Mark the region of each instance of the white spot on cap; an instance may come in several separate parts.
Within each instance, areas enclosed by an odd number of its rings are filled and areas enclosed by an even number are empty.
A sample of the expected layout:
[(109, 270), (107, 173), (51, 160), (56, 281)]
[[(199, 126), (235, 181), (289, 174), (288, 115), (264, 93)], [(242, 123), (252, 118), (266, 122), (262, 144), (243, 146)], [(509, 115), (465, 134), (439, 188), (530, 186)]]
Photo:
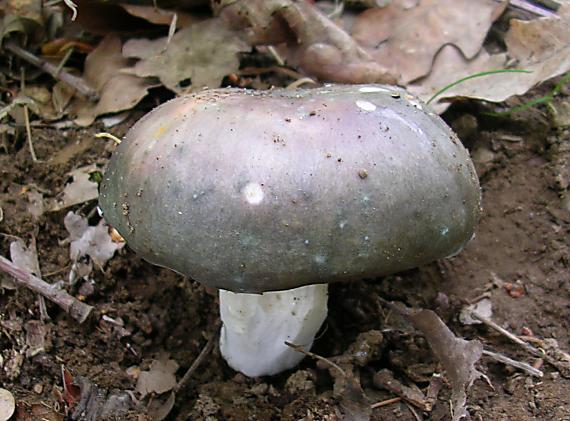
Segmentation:
[(374, 86), (364, 86), (360, 88), (359, 87), (359, 92), (366, 93), (389, 92), (389, 90), (385, 88)]
[(357, 99), (356, 104), (357, 106), (363, 110), (369, 112), (376, 110), (377, 106), (372, 103), (368, 101), (358, 100)]
[(264, 193), (260, 184), (253, 182), (249, 182), (244, 188), (242, 192), (245, 199), (249, 204), (256, 205), (260, 204), (263, 200), (264, 196)]

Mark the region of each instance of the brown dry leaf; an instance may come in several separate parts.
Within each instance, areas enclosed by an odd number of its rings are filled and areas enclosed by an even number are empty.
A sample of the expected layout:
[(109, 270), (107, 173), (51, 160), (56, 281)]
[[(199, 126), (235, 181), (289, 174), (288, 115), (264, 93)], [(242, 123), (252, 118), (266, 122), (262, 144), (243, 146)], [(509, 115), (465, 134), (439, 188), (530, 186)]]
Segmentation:
[(147, 93), (149, 88), (153, 86), (148, 80), (121, 72), (128, 66), (128, 60), (122, 56), (122, 42), (117, 36), (106, 36), (93, 52), (89, 54), (85, 61), (84, 79), (99, 92), (101, 98), (96, 104), (84, 98), (77, 98), (72, 105), (72, 111), (76, 116), (75, 123), (81, 126), (91, 125), (97, 116), (132, 109)]
[(65, 185), (60, 198), (49, 200), (46, 204), (49, 211), (58, 211), (74, 205), (83, 203), (98, 198), (98, 187), (96, 182), (91, 180), (91, 174), (92, 174), (101, 170), (94, 164), (78, 168), (77, 168), (68, 173), (67, 175), (72, 181)]
[[(442, 48), (435, 58), (431, 73), (428, 76), (408, 85), (407, 89), (425, 101), (429, 100), (433, 94), (442, 88), (466, 76), (489, 70), (505, 68), (507, 57), (505, 54), (489, 55), (484, 49), (471, 60), (467, 61), (459, 50), (454, 45), (447, 45)], [(449, 107), (450, 103), (442, 101), (435, 101), (430, 105), (438, 114), (443, 112)], [(454, 89), (445, 93), (440, 99), (447, 98)], [(482, 78), (481, 82), (490, 84), (488, 79)], [(466, 86), (470, 86), (475, 80), (465, 82)]]
[(300, 67), (305, 73), (315, 76), (322, 80), (345, 83), (389, 83), (395, 80), (386, 70), (384, 66), (375, 62), (371, 56), (353, 40), (351, 36), (310, 3), (305, 1), (279, 0), (259, 0), (237, 1), (227, 0), (219, 2), (216, 12), (235, 28), (243, 31), (249, 35), (249, 41), (254, 45), (265, 45), (286, 43), (285, 54), (292, 65)]
[(176, 361), (169, 359), (167, 355), (163, 354), (156, 359), (152, 361), (149, 371), (141, 371), (137, 380), (136, 391), (140, 393), (142, 398), (151, 393), (155, 393), (159, 394), (167, 392), (173, 389), (177, 385), (175, 374), (179, 366)]
[(387, 369), (382, 369), (375, 374), (373, 378), (374, 385), (378, 387), (389, 391), (401, 397), (406, 401), (424, 411), (429, 412), (433, 409), (433, 405), (426, 397), (422, 391), (414, 384), (408, 386), (396, 379), (391, 371)]
[[(570, 9), (570, 4), (564, 4), (558, 11), (559, 18), (542, 18), (529, 21), (511, 20), (511, 27), (506, 36), (506, 41), (509, 55), (518, 60), (517, 67), (533, 73), (512, 73), (494, 74), (486, 77), (476, 78), (462, 83), (445, 92), (434, 105), (438, 112), (448, 107), (444, 102), (463, 97), (472, 98), (494, 102), (501, 102), (512, 96), (524, 94), (537, 84), (570, 71)], [(449, 83), (478, 72), (507, 67), (507, 58), (505, 54), (489, 55), (483, 52), (473, 60), (467, 61), (456, 53), (453, 59), (455, 64), (453, 69), (449, 68), (450, 53), (447, 46), (438, 56), (429, 77), (420, 81), (409, 89), (424, 100)], [(445, 52), (445, 57), (440, 57)]]
[(139, 59), (134, 68), (124, 71), (141, 77), (154, 76), (158, 77), (165, 86), (175, 92), (180, 93), (186, 91), (185, 87), (190, 84), (192, 90), (208, 87), (212, 88), (219, 87), (224, 77), (229, 74), (238, 70), (239, 66), (238, 52), (249, 50), (249, 45), (241, 39), (238, 33), (230, 29), (219, 19), (214, 18), (192, 25), (177, 32), (168, 44), (166, 37), (151, 41), (146, 39), (134, 39), (127, 42), (123, 49), (124, 56)]
[(416, 310), (405, 308), (400, 310), (425, 337), (434, 353), (445, 369), (452, 388), (453, 416), (452, 421), (458, 421), (467, 415), (466, 406), (467, 395), (466, 391), (476, 379), (483, 375), (475, 368), (475, 364), (482, 357), (483, 345), (477, 340), (468, 341), (457, 337), (433, 311), (424, 309)]
[(368, 9), (357, 18), (352, 29), (352, 36), (370, 52), (377, 62), (388, 67), (394, 75), (399, 75), (399, 82), (405, 84), (429, 74), (434, 57), (443, 45), (449, 44), (456, 45), (467, 59), (475, 57), (480, 50), (491, 24), (502, 12), (508, 3), (491, 0), (421, 0), (416, 7), (408, 8), (400, 1), (393, 1), (388, 7)]

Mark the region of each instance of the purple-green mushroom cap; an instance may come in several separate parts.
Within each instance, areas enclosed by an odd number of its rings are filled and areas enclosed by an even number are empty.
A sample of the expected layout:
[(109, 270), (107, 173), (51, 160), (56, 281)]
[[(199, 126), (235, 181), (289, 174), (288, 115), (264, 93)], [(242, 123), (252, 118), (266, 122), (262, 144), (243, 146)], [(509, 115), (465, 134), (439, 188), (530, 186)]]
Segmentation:
[(304, 285), (375, 278), (411, 268), (457, 253), (473, 235), (480, 211), (480, 187), (468, 152), (446, 124), (417, 99), (398, 88), (380, 85), (332, 85), (314, 89), (254, 91), (234, 89), (215, 89), (176, 98), (156, 108), (134, 125), (112, 156), (101, 186), (100, 203), (106, 220), (119, 231), (133, 250), (150, 262), (173, 269), (211, 287), (250, 293), (290, 289)]

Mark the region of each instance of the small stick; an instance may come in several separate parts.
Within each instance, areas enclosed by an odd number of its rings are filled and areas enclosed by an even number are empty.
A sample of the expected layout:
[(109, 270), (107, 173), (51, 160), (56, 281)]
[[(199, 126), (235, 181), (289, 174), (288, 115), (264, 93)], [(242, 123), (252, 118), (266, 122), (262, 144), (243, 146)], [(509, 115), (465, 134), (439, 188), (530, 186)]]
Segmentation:
[(212, 334), (210, 338), (199, 354), (173, 390), (174, 393), (177, 393), (185, 387), (189, 380), (192, 375), (196, 370), (202, 363), (206, 357), (212, 350), (217, 338), (215, 334)]
[(53, 77), (66, 83), (72, 87), (92, 101), (96, 102), (99, 98), (99, 95), (92, 87), (88, 85), (84, 79), (69, 73), (64, 70), (58, 71), (58, 67), (42, 59), (20, 47), (13, 42), (9, 42), (4, 45), (6, 49), (26, 61), (39, 68)]
[(40, 294), (46, 298), (60, 306), (63, 310), (80, 323), (84, 322), (92, 311), (93, 307), (82, 302), (70, 295), (65, 290), (52, 286), (41, 279), (14, 265), (11, 261), (0, 255), (0, 269), (15, 278), (17, 283), (27, 287), (33, 291)]
[(503, 328), (493, 321), (472, 311), (470, 313), (472, 317), (478, 320), (502, 334), (512, 341), (520, 346), (525, 350), (531, 354), (540, 358), (543, 358), (549, 363), (558, 369), (559, 362), (550, 356), (528, 343), (524, 341), (515, 335)]
[(417, 421), (421, 421), (421, 419), (417, 413), (411, 405), (407, 402), (405, 402), (406, 405), (416, 420)]
[(382, 407), (386, 406), (402, 401), (403, 398), (399, 396), (393, 398), (378, 402), (371, 405), (372, 410), (373, 409)]
[[(24, 121), (25, 123), (26, 135), (31, 155), (33, 162), (38, 162), (37, 155), (36, 155), (33, 143), (31, 129), (29, 114), (29, 110), (27, 104), (23, 104)], [(21, 71), (21, 91), (24, 92), (25, 88), (25, 70), (22, 66)]]
[(30, 152), (33, 162), (38, 162), (38, 159), (33, 145), (31, 129), (29, 117), (29, 113), (28, 106), (24, 104), (23, 108), (25, 124), (26, 131), (26, 135), (30, 151)]
[(328, 365), (336, 369), (346, 378), (346, 372), (339, 366), (335, 363), (331, 361), (326, 358), (312, 352), (308, 351), (304, 349), (299, 345), (293, 344), (289, 342), (285, 341), (284, 344), (292, 348), (296, 351), (304, 354), (314, 359), (322, 361)]
[(552, 11), (532, 3), (526, 0), (511, 0), (510, 3), (513, 6), (539, 16), (545, 17), (556, 18), (560, 17), (556, 13)]
[(494, 359), (507, 365), (511, 365), (512, 366), (520, 369), (526, 372), (531, 375), (539, 378), (543, 377), (543, 372), (528, 364), (523, 362), (512, 359), (502, 354), (486, 350), (483, 350), (483, 354), (488, 356)]

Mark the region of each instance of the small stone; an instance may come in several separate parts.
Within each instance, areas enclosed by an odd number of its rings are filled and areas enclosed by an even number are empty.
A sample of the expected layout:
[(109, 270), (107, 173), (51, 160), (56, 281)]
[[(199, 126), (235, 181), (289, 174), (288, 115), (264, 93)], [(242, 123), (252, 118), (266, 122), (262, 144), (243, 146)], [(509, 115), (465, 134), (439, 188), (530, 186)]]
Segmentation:
[(368, 176), (368, 174), (367, 170), (363, 169), (358, 171), (358, 174), (361, 179), (366, 179)]

